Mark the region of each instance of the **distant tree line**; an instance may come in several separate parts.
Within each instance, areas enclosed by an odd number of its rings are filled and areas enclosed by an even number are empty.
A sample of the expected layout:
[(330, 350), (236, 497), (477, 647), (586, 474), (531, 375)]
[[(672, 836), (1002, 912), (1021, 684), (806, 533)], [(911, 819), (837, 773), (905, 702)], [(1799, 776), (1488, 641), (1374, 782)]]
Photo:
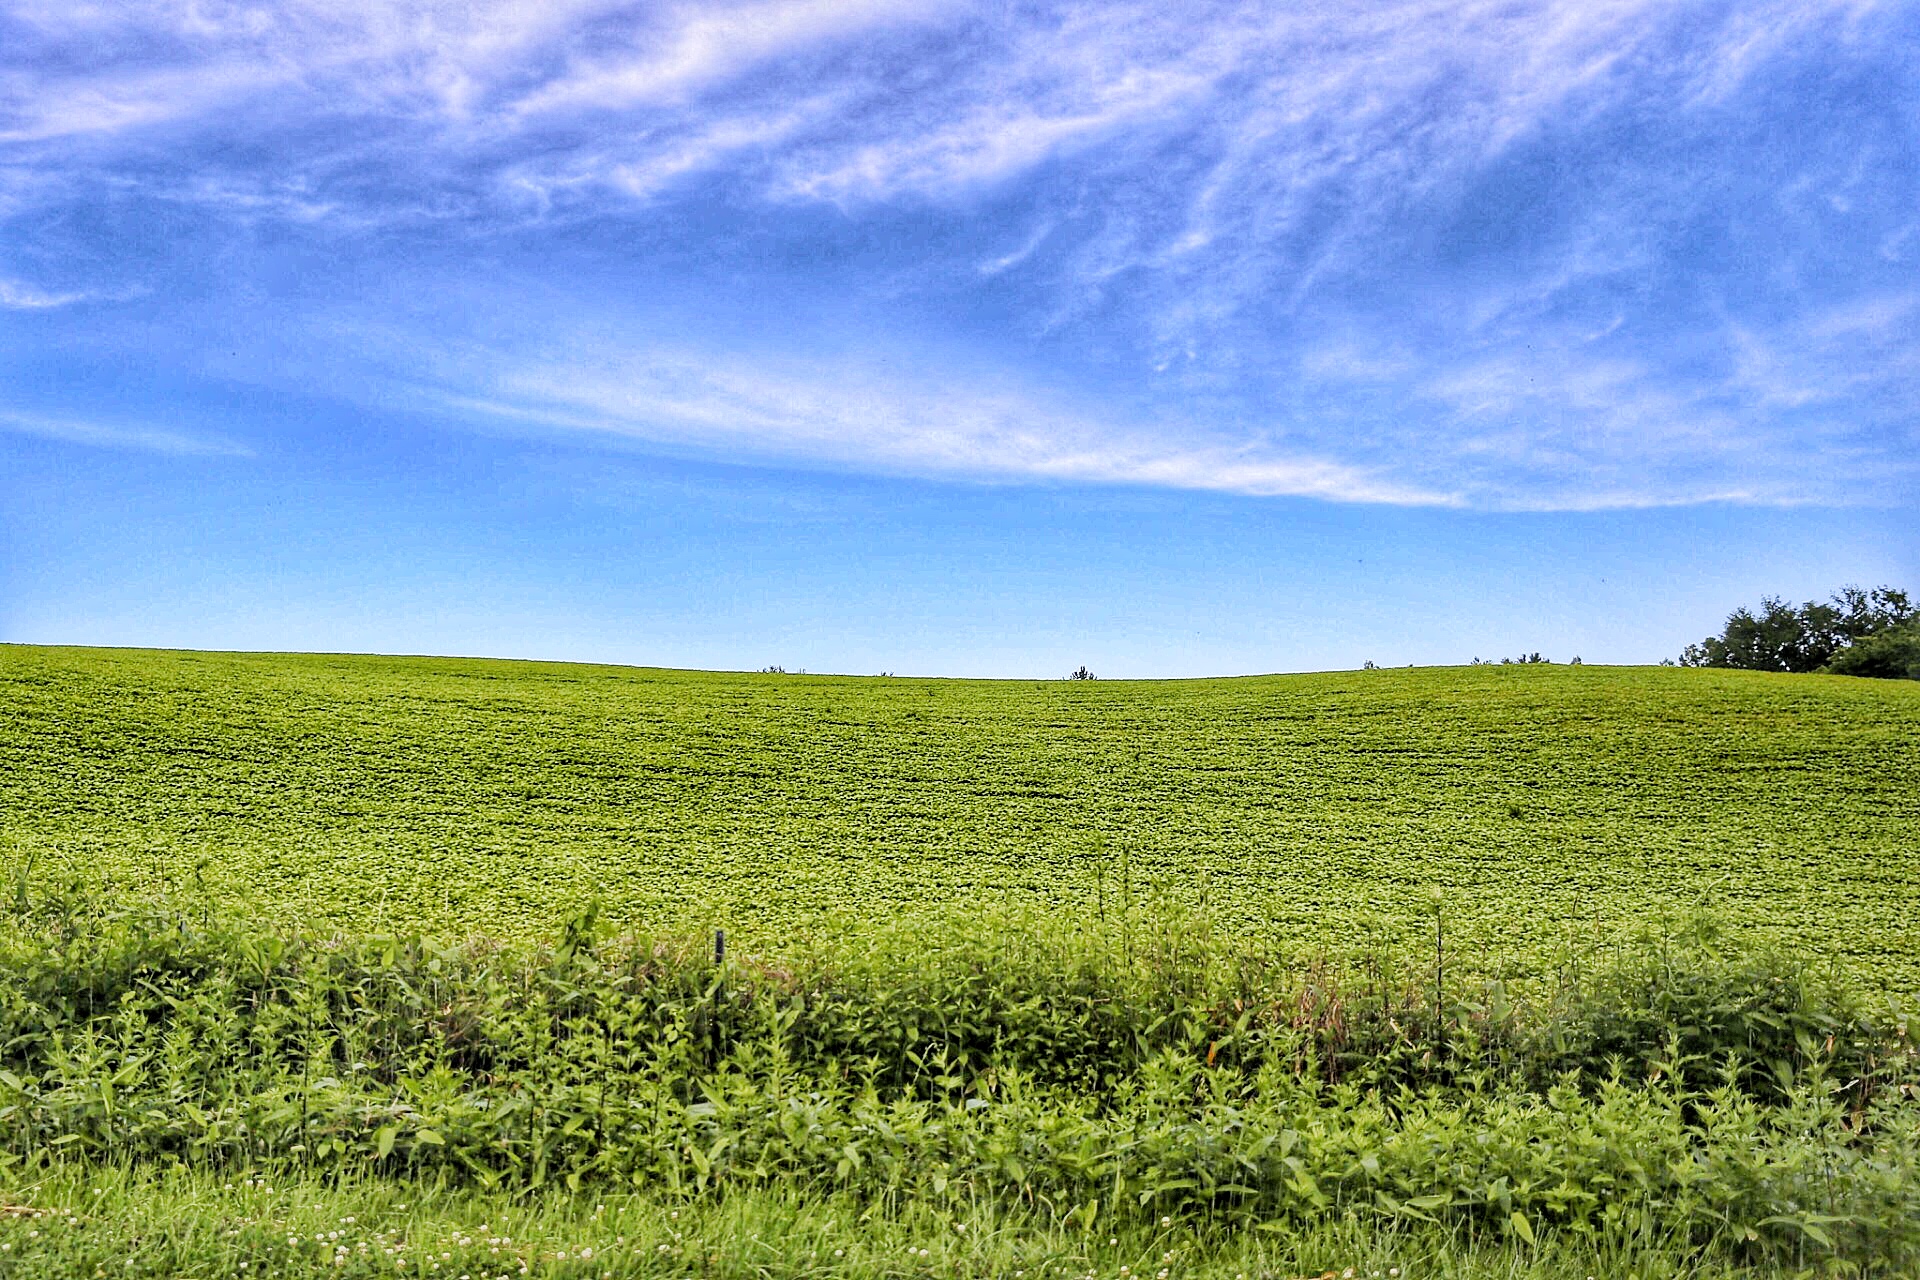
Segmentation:
[(1905, 591), (1882, 585), (1868, 591), (1848, 586), (1825, 602), (1807, 602), (1796, 608), (1777, 596), (1764, 598), (1757, 611), (1742, 607), (1730, 614), (1722, 632), (1685, 648), (1678, 665), (1792, 673), (1818, 672), (1887, 678), (1920, 679), (1920, 615)]

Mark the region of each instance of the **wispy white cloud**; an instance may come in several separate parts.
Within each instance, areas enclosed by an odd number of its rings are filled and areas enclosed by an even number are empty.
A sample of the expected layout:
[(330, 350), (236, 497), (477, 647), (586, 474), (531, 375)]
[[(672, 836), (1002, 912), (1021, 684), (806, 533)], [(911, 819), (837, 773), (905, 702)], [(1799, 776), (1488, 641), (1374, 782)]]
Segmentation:
[[(192, 203), (213, 218), (348, 236), (432, 220), (476, 239), (627, 225), (711, 268), (701, 287), (817, 259), (819, 297), (860, 290), (979, 306), (979, 331), (953, 323), (954, 368), (1003, 362), (984, 383), (944, 370), (913, 378), (807, 363), (799, 339), (753, 368), (704, 351), (604, 369), (504, 352), (511, 376), (476, 362), (442, 390), (487, 410), (669, 439), (885, 467), (1500, 506), (1826, 498), (1847, 485), (1821, 473), (1896, 475), (1910, 460), (1920, 305), (1896, 271), (1913, 255), (1916, 81), (1883, 52), (1920, 36), (1912, 1), (1392, 0), (1362, 7), (1122, 0), (988, 7), (935, 0), (549, 0), (321, 0), (82, 3), (0, 0), (0, 218), (146, 199)], [(1063, 405), (1037, 393), (1047, 360), (1077, 361), (1114, 389)], [(0, 283), (0, 308), (53, 310), (82, 296)], [(1898, 111), (1851, 103), (1858, 86), (1901, 76)], [(1803, 104), (1780, 102), (1801, 79), (1823, 87)]]
[(621, 52), (570, 56), (560, 73), (510, 102), (508, 117), (524, 119), (578, 111), (611, 112), (686, 98), (707, 87), (729, 81), (758, 64), (823, 45), (865, 35), (878, 27), (930, 17), (948, 7), (919, 0), (757, 0), (704, 8), (689, 5), (666, 10), (658, 23), (646, 22), (620, 37)]
[(593, 152), (573, 156), (562, 165), (544, 157), (503, 174), (503, 189), (520, 196), (532, 198), (543, 215), (558, 202), (574, 203), (609, 190), (646, 202), (662, 195), (683, 179), (717, 169), (742, 153), (758, 153), (778, 146), (831, 108), (831, 95), (821, 95), (798, 102), (782, 113), (722, 116), (687, 131), (669, 131), (648, 146), (627, 145), (611, 155)]
[(998, 254), (977, 264), (976, 269), (983, 276), (994, 276), (1020, 264), (1033, 255), (1056, 227), (1057, 223), (1053, 221), (1045, 221), (1031, 228), (1018, 246), (1007, 252)]
[(241, 97), (283, 81), (286, 75), (262, 66), (200, 67), (136, 71), (109, 77), (49, 78), (23, 92), (0, 97), (0, 143), (36, 142), (88, 134), (112, 134), (136, 130), (174, 120), (195, 117)]
[[(1420, 398), (1446, 411), (1433, 425), (1453, 466), (1475, 476), (1472, 497), (1477, 506), (1537, 510), (1589, 510), (1723, 502), (1844, 505), (1885, 500), (1920, 477), (1920, 457), (1833, 417), (1809, 417), (1805, 411), (1826, 408), (1843, 393), (1813, 361), (1798, 365), (1752, 345), (1730, 352), (1729, 376), (1695, 383), (1677, 383), (1652, 361), (1606, 356), (1573, 342), (1448, 369), (1419, 387)], [(1771, 424), (1771, 413), (1782, 409), (1798, 411), (1790, 429)]]
[[(1865, 6), (1846, 0), (1680, 8), (1636, 0), (1583, 3), (1405, 0), (1359, 9), (1241, 5), (1068, 4), (1000, 17), (939, 0), (766, 0), (640, 7), (597, 0), (539, 5), (287, 1), (280, 5), (11, 6), (13, 17), (41, 36), (0, 89), (0, 141), (21, 143), (73, 134), (137, 134), (160, 125), (225, 126), (238, 99), (253, 101), (256, 130), (315, 112), (419, 120), (430, 134), (379, 133), (361, 145), (405, 152), (417, 180), (433, 173), (531, 176), (543, 163), (572, 183), (597, 178), (605, 191), (654, 193), (662, 176), (705, 168), (704, 158), (753, 144), (767, 150), (748, 166), (769, 198), (879, 201), (962, 196), (1022, 176), (1061, 154), (1101, 146), (1092, 169), (1138, 168), (1162, 215), (1136, 222), (1087, 266), (1110, 275), (1115, 253), (1150, 266), (1199, 252), (1217, 277), (1262, 261), (1261, 245), (1317, 216), (1316, 191), (1342, 191), (1342, 222), (1359, 237), (1413, 193), (1437, 186), (1545, 127), (1653, 92), (1710, 107), (1803, 35), (1859, 20)], [(799, 97), (834, 106), (795, 117)], [(1680, 56), (1655, 56), (1685, 30)]]
[(852, 134), (809, 139), (778, 165), (773, 191), (790, 197), (876, 201), (907, 195), (937, 197), (970, 193), (1024, 174), (1054, 157), (1140, 128), (1156, 133), (1184, 126), (1239, 60), (1237, 22), (1224, 29), (1191, 28), (1177, 54), (1163, 43), (1172, 32), (1142, 20), (1140, 11), (1104, 6), (1069, 11), (1058, 20), (1002, 35), (992, 55), (970, 65), (937, 91), (870, 115)]
[[(593, 0), (540, 5), (316, 3), (11, 7), (11, 15), (41, 37), (0, 95), (0, 137), (20, 142), (74, 133), (122, 133), (222, 113), (235, 96), (260, 95), (276, 117), (304, 100), (310, 109), (423, 115), (460, 128), (405, 146), (493, 147), (505, 133), (535, 131), (547, 150), (572, 120), (599, 122), (594, 150), (620, 163), (605, 133), (631, 133), (614, 121), (643, 125), (636, 142), (706, 127), (714, 115), (785, 114), (796, 84), (834, 83), (845, 107), (767, 168), (768, 193), (868, 199), (948, 192), (1018, 175), (1070, 146), (1131, 129), (1192, 136), (1197, 153), (1218, 153), (1251, 136), (1264, 165), (1224, 155), (1235, 184), (1285, 188), (1336, 171), (1453, 157), (1469, 162), (1529, 131), (1583, 92), (1628, 92), (1641, 81), (1622, 70), (1676, 18), (1643, 0), (1577, 5), (1446, 4), (1412, 0), (1357, 11), (1240, 6), (1067, 5), (997, 22), (974, 7), (920, 0), (778, 0), (640, 7)], [(1725, 87), (1731, 66), (1753, 64), (1798, 33), (1856, 5), (1755, 6), (1703, 44), (1687, 77)], [(789, 71), (767, 82), (752, 75), (777, 63)], [(843, 58), (864, 44), (879, 58)], [(958, 39), (965, 56), (938, 56)], [(1428, 114), (1437, 95), (1450, 110)]]
[[(642, 343), (624, 352), (575, 335), (544, 356), (469, 349), (452, 358), (423, 358), (439, 381), (408, 394), (441, 409), (535, 428), (653, 442), (720, 456), (782, 460), (923, 476), (1158, 486), (1259, 496), (1299, 496), (1346, 502), (1537, 511), (1581, 511), (1729, 502), (1777, 505), (1871, 501), (1920, 476), (1920, 464), (1887, 459), (1840, 423), (1820, 420), (1792, 434), (1755, 435), (1752, 410), (1777, 390), (1733, 381), (1710, 392), (1673, 388), (1650, 363), (1596, 356), (1575, 344), (1522, 359), (1499, 355), (1431, 377), (1410, 399), (1393, 399), (1385, 417), (1331, 423), (1282, 414), (1256, 428), (1175, 414), (1132, 414), (1001, 379), (912, 372), (912, 359), (791, 361)], [(1411, 367), (1406, 353), (1371, 355), (1335, 345), (1315, 355), (1316, 369), (1327, 378), (1399, 387)], [(1862, 484), (1859, 467), (1867, 455), (1877, 461), (1872, 482)]]
[(254, 451), (241, 443), (202, 434), (138, 424), (0, 409), (0, 431), (102, 448), (127, 449), (171, 455), (197, 455), (251, 457)]
[(53, 309), (88, 300), (96, 295), (83, 291), (50, 291), (5, 278), (0, 278), (0, 309), (23, 310), (27, 311)]
[(483, 396), (442, 388), (429, 394), (446, 408), (550, 428), (601, 433), (749, 456), (801, 459), (897, 473), (988, 479), (1039, 479), (1125, 485), (1150, 485), (1271, 496), (1310, 496), (1344, 501), (1414, 505), (1453, 505), (1456, 497), (1302, 451), (1235, 439), (1194, 424), (1115, 421), (1035, 389), (903, 374), (842, 361), (810, 366), (651, 347), (628, 356), (604, 355), (591, 363), (572, 357), (526, 363), (490, 354), (479, 361), (495, 370)]
[(1810, 334), (1822, 339), (1843, 339), (1857, 337), (1878, 338), (1901, 333), (1903, 326), (1920, 311), (1920, 291), (1901, 291), (1878, 294), (1828, 307), (1814, 317), (1809, 327)]

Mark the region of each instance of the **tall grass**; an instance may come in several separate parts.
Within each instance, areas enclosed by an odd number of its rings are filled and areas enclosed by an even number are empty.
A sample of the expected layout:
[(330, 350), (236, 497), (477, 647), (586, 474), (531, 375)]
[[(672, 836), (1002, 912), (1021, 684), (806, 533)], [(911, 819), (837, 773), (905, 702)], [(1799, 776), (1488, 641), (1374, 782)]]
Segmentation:
[(1661, 1240), (1690, 1264), (1920, 1266), (1920, 1080), (1906, 1023), (1782, 957), (1723, 953), (1705, 934), (1635, 946), (1513, 992), (1490, 979), (1433, 986), (1432, 963), (1278, 966), (1213, 942), (1189, 921), (1134, 922), (1119, 948), (1082, 938), (1073, 946), (992, 918), (932, 938), (884, 934), (781, 968), (712, 955), (709, 941), (605, 939), (586, 912), (550, 947), (262, 931), (220, 916), (22, 894), (0, 954), (0, 1160), (13, 1182), (79, 1166), (130, 1171), (179, 1168), (213, 1179), (326, 1179), (516, 1197), (623, 1190), (686, 1206), (794, 1195), (898, 1219), (990, 1209), (1062, 1236), (1133, 1238), (1168, 1225), (1220, 1247), (1250, 1230), (1310, 1239), (1320, 1232), (1438, 1233), (1472, 1251), (1578, 1247), (1599, 1258)]
[(1, 1175), (0, 1272), (12, 1280), (107, 1276), (128, 1280), (190, 1276), (258, 1277), (570, 1277), (582, 1280), (643, 1276), (752, 1280), (792, 1276), (860, 1280), (932, 1280), (936, 1277), (1005, 1277), (1015, 1280), (1273, 1280), (1352, 1276), (1359, 1280), (1710, 1280), (1805, 1273), (1792, 1263), (1747, 1265), (1697, 1256), (1686, 1241), (1655, 1229), (1604, 1251), (1581, 1239), (1475, 1240), (1455, 1227), (1336, 1218), (1284, 1229), (1221, 1233), (1162, 1218), (1118, 1226), (1055, 1222), (1028, 1206), (991, 1200), (916, 1202), (886, 1211), (856, 1196), (773, 1188), (688, 1200), (615, 1189), (579, 1196), (547, 1192), (519, 1198), (423, 1186), (389, 1178), (227, 1178), (206, 1171), (65, 1162), (21, 1179)]

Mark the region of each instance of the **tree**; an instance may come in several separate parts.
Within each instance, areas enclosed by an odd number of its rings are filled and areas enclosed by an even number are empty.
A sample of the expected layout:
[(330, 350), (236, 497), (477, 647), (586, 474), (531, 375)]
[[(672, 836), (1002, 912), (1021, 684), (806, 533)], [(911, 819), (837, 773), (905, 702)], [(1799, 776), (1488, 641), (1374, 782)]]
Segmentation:
[[(1765, 597), (1757, 613), (1741, 606), (1730, 614), (1721, 635), (1708, 637), (1682, 651), (1680, 665), (1791, 673), (1815, 671), (1831, 657), (1831, 650), (1809, 644), (1807, 620), (1780, 597)], [(1806, 608), (1810, 610), (1820, 607), (1809, 603)]]
[(1887, 678), (1920, 680), (1920, 618), (1871, 634), (1837, 653), (1825, 669), (1832, 674)]
[(1679, 665), (1793, 673), (1813, 672), (1825, 669), (1850, 647), (1919, 618), (1905, 591), (1883, 586), (1868, 590), (1847, 586), (1826, 603), (1807, 602), (1796, 609), (1778, 597), (1763, 598), (1758, 612), (1742, 607), (1730, 614), (1722, 634), (1686, 647), (1679, 660)]
[(1846, 587), (1833, 598), (1833, 605), (1837, 614), (1837, 632), (1844, 636), (1847, 644), (1920, 620), (1920, 610), (1916, 610), (1905, 591), (1882, 586), (1866, 592), (1854, 587)]

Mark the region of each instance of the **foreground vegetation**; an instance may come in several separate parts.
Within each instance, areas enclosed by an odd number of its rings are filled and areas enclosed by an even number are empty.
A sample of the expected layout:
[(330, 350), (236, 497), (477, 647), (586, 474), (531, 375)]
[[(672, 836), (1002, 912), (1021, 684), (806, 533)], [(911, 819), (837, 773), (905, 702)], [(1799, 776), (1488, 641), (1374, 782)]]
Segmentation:
[(138, 895), (203, 895), (278, 923), (318, 921), (340, 929), (548, 939), (590, 898), (622, 931), (727, 932), (762, 955), (864, 943), (869, 928), (1003, 906), (1076, 922), (1119, 919), (1129, 904), (1166, 903), (1205, 913), (1213, 929), (1280, 955), (1364, 953), (1429, 945), (1429, 887), (1443, 893), (1454, 962), (1499, 974), (1553, 971), (1569, 947), (1708, 905), (1744, 936), (1830, 960), (1866, 983), (1920, 991), (1910, 920), (1920, 896), (1920, 684), (1722, 671), (1525, 665), (1172, 682), (988, 682), (699, 673), (488, 661), (82, 650), (0, 646), (0, 870)]
[[(238, 1180), (184, 1167), (156, 1170), (68, 1163), (41, 1167), (29, 1178), (0, 1174), (18, 1212), (0, 1215), (0, 1273), (23, 1280), (66, 1280), (70, 1277), (429, 1277), (433, 1280), (677, 1276), (746, 1280), (793, 1276), (888, 1280), (989, 1276), (1028, 1280), (1148, 1280), (1292, 1280), (1582, 1280), (1603, 1275), (1612, 1280), (1717, 1280), (1833, 1273), (1820, 1257), (1742, 1263), (1706, 1256), (1684, 1241), (1654, 1231), (1600, 1252), (1589, 1242), (1544, 1235), (1533, 1244), (1416, 1223), (1383, 1225), (1356, 1218), (1324, 1221), (1312, 1228), (1209, 1233), (1183, 1223), (1117, 1226), (1062, 1225), (1021, 1206), (976, 1200), (960, 1206), (876, 1206), (853, 1197), (759, 1190), (693, 1201), (630, 1191), (509, 1198), (380, 1179), (318, 1178), (308, 1174)], [(1850, 1274), (1897, 1275), (1898, 1258)]]
[[(1901, 1275), (1920, 1263), (1920, 1079), (1905, 1014), (1786, 960), (1725, 951), (1706, 933), (1647, 941), (1565, 974), (1536, 1000), (1434, 971), (1292, 969), (1201, 941), (1178, 919), (1153, 931), (1189, 944), (1129, 955), (1121, 939), (1069, 947), (1003, 920), (873, 953), (861, 967), (777, 968), (688, 946), (610, 939), (585, 915), (551, 948), (261, 930), (203, 917), (34, 893), (17, 903), (0, 969), (0, 1181), (23, 1208), (81, 1216), (96, 1192), (113, 1211), (85, 1249), (127, 1248), (153, 1268), (265, 1266), (431, 1275), (449, 1261), (422, 1243), (462, 1233), (544, 1273), (777, 1274), (950, 1274), (983, 1265), (1065, 1275), (1136, 1273), (1163, 1253), (1182, 1275), (1254, 1265), (1265, 1274), (1420, 1258), (1463, 1274), (1593, 1274), (1596, 1266)], [(360, 1219), (343, 1252), (289, 1224), (260, 1189), (292, 1184), (320, 1213)], [(77, 1224), (19, 1214), (0, 1229), (15, 1268), (52, 1249), (78, 1250)], [(480, 1218), (520, 1251), (467, 1229), (357, 1212), (355, 1203), (413, 1204), (423, 1194), (437, 1219)], [(739, 1234), (772, 1214), (819, 1224), (767, 1240), (756, 1263)], [(158, 1205), (196, 1196), (191, 1226), (161, 1226)], [(612, 1197), (616, 1216), (602, 1224), (585, 1207)], [(537, 1241), (574, 1240), (563, 1260)]]

